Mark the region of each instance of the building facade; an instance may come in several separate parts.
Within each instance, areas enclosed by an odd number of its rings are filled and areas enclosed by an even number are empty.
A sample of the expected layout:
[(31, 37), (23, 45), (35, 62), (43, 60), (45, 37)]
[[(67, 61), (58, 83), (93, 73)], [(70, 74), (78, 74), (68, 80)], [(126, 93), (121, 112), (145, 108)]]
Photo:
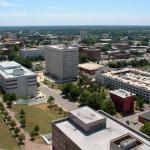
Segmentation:
[(134, 104), (135, 94), (132, 93), (122, 89), (117, 90), (111, 91), (110, 92), (110, 97), (114, 103), (118, 112), (120, 112), (124, 114), (126, 113), (130, 113), (134, 112)]
[(39, 58), (40, 56), (43, 60), (45, 57), (45, 52), (44, 47), (46, 46), (40, 46), (36, 48), (24, 48), (20, 50), (20, 54), (24, 57), (35, 58)]
[(83, 29), (80, 31), (80, 35), (81, 41), (87, 40), (89, 38), (88, 34), (88, 30), (87, 29)]
[(97, 82), (113, 87), (114, 89), (118, 89), (120, 88), (136, 94), (136, 95), (144, 98), (146, 100), (144, 101), (150, 102), (150, 73), (148, 72), (133, 68), (126, 68), (119, 70), (115, 71), (111, 71), (106, 73), (97, 73), (96, 78)]
[(79, 47), (79, 53), (82, 54), (86, 55), (89, 59), (95, 61), (99, 61), (101, 58), (101, 53), (100, 49), (93, 48), (89, 48)]
[(29, 70), (17, 63), (13, 61), (7, 61), (3, 62), (0, 62), (0, 85), (4, 92), (9, 93), (14, 93), (18, 96), (20, 97), (24, 97), (35, 96), (37, 93), (37, 81), (36, 74)]
[(79, 52), (77, 48), (62, 45), (58, 45), (56, 46), (50, 46), (46, 48), (45, 53), (46, 71), (46, 73), (56, 80), (58, 82), (63, 82), (73, 80), (77, 78), (78, 74), (78, 70), (79, 56)]
[[(76, 110), (74, 110), (70, 111), (68, 117), (57, 121), (52, 122), (52, 150), (130, 150), (128, 149), (119, 149), (121, 147), (115, 143), (116, 139), (121, 139), (122, 145), (124, 148), (126, 141), (127, 140), (119, 137), (125, 136), (125, 138), (127, 134), (131, 136), (132, 137), (136, 137), (137, 142), (138, 140), (142, 141), (138, 144), (135, 144), (130, 146), (130, 141), (126, 146), (130, 148), (137, 148), (137, 150), (142, 150), (139, 148), (144, 147), (145, 149), (143, 150), (149, 150), (150, 148), (150, 141), (149, 143), (150, 138), (147, 136), (123, 124), (114, 118), (104, 112), (97, 112), (88, 107), (83, 107)], [(114, 149), (117, 147), (118, 147), (118, 149)]]

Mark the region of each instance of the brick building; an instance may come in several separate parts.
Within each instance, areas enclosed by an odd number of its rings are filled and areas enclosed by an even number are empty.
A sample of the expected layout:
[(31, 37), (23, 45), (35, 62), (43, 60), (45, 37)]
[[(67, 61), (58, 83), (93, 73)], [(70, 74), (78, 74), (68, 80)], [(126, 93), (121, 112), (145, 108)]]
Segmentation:
[(79, 47), (79, 53), (82, 54), (86, 55), (89, 59), (95, 61), (99, 61), (101, 58), (101, 53), (100, 49), (97, 49), (94, 47), (95, 48), (91, 47), (93, 48)]
[(110, 92), (110, 96), (116, 107), (117, 111), (123, 113), (123, 114), (125, 113), (129, 113), (134, 112), (134, 104), (135, 94), (132, 93), (122, 89), (117, 90), (111, 91)]

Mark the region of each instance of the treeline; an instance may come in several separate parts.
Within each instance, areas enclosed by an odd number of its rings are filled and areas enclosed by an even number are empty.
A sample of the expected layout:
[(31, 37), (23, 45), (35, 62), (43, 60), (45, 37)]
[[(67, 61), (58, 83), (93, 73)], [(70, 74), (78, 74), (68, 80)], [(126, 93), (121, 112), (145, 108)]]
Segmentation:
[(8, 55), (8, 59), (11, 61), (15, 61), (27, 68), (30, 69), (32, 68), (32, 63), (30, 59), (29, 61), (29, 59), (19, 55), (16, 53), (11, 53)]
[(116, 111), (114, 103), (107, 97), (106, 89), (102, 86), (94, 83), (89, 79), (86, 77), (82, 75), (79, 79), (77, 83), (78, 84), (69, 83), (62, 85), (61, 91), (62, 89), (62, 94), (67, 98), (68, 98), (72, 101), (78, 101), (81, 105), (82, 106), (86, 105), (96, 110), (102, 109), (103, 110), (108, 113), (112, 115), (116, 114)]
[(145, 66), (150, 64), (150, 62), (149, 61), (145, 59), (138, 60), (134, 59), (136, 60), (127, 61), (129, 62), (125, 61), (113, 61), (108, 63), (108, 66), (112, 68), (120, 68), (130, 66), (136, 67), (140, 67)]

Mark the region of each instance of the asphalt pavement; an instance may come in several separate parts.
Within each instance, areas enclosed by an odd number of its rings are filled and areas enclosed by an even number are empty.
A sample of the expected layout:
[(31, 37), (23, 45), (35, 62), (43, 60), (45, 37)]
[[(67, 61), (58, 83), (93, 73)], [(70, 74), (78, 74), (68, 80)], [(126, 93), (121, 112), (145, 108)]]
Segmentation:
[(42, 83), (40, 83), (40, 85), (39, 90), (45, 95), (46, 95), (47, 100), (49, 96), (53, 96), (55, 99), (55, 103), (65, 110), (68, 111), (70, 111), (78, 108), (78, 103), (72, 102), (67, 99), (63, 98), (63, 95), (61, 95), (61, 91), (60, 90), (52, 89), (48, 88), (47, 86)]

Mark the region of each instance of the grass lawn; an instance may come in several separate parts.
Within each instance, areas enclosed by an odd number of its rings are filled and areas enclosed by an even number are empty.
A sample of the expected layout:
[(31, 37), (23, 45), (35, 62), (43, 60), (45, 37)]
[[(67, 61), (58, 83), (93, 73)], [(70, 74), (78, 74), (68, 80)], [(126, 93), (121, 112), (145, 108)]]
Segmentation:
[(2, 119), (0, 114), (0, 149), (11, 150), (18, 150), (22, 149), (18, 147), (20, 146), (18, 146), (16, 141), (13, 137), (7, 126), (8, 125), (3, 124), (1, 120)]
[(145, 66), (141, 68), (149, 71), (150, 71), (150, 65)]
[(17, 113), (16, 114), (16, 115), (19, 120), (19, 113), (22, 108), (26, 113), (26, 126), (25, 130), (28, 132), (29, 132), (33, 131), (33, 127), (34, 129), (35, 125), (38, 125), (40, 128), (40, 133), (43, 134), (50, 132), (51, 132), (51, 122), (54, 120), (56, 120), (60, 118), (64, 117), (64, 112), (63, 114), (59, 114), (58, 110), (56, 110), (53, 108), (51, 108), (51, 109), (47, 107), (49, 105), (47, 104), (43, 104), (41, 105), (36, 105), (32, 106), (24, 105), (14, 105), (12, 109), (12, 110)]

